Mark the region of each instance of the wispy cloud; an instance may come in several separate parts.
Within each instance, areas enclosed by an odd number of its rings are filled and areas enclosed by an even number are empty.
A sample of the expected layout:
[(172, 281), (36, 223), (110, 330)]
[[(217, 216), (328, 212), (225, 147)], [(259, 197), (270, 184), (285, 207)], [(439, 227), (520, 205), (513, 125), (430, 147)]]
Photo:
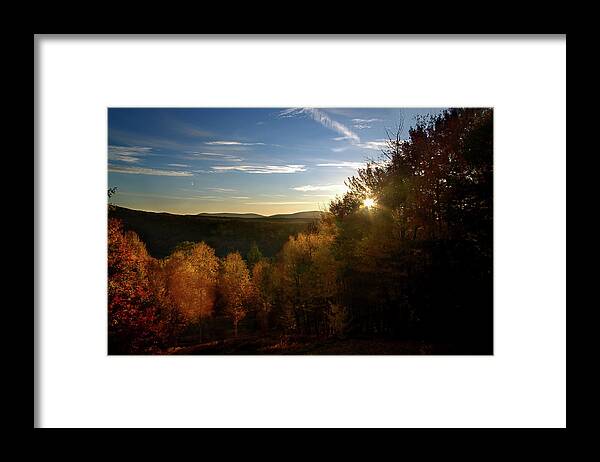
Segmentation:
[(131, 146), (124, 146), (108, 145), (108, 159), (111, 160), (130, 163), (136, 163), (140, 161), (140, 157), (146, 155), (151, 152), (152, 148), (151, 147)]
[(383, 120), (378, 118), (363, 119), (357, 118), (353, 118), (355, 119), (352, 119), (353, 124), (353, 128), (359, 129), (364, 129), (371, 128), (371, 124), (375, 122), (380, 122)]
[(166, 165), (173, 167), (185, 168), (190, 167), (188, 164), (171, 163)]
[(365, 119), (357, 118), (353, 118), (352, 121), (354, 123), (369, 123), (382, 121), (382, 119), (376, 118)]
[(111, 128), (110, 131), (110, 137), (113, 142), (123, 143), (132, 146), (149, 146), (155, 149), (161, 149), (182, 150), (188, 148), (193, 148), (197, 146), (190, 146), (186, 143), (182, 143), (169, 138), (144, 134), (138, 134), (127, 131)]
[(365, 149), (378, 150), (380, 150), (386, 147), (388, 142), (387, 140), (381, 139), (382, 140), (368, 141), (370, 142), (360, 143), (356, 144), (357, 147)]
[(305, 115), (311, 118), (325, 127), (336, 132), (345, 138), (353, 140), (355, 142), (360, 142), (360, 137), (346, 126), (339, 122), (332, 119), (321, 110), (313, 108), (292, 108), (281, 111), (279, 117), (287, 118)]
[(142, 175), (161, 176), (186, 177), (193, 176), (192, 172), (184, 171), (179, 171), (163, 170), (151, 168), (146, 168), (130, 166), (118, 166), (109, 164), (108, 169), (109, 172), (117, 173), (132, 174)]
[(191, 159), (210, 160), (214, 160), (217, 158), (222, 161), (231, 162), (240, 162), (244, 160), (243, 158), (229, 154), (208, 152), (188, 151), (188, 154), (191, 154)]
[[(359, 136), (346, 126), (332, 119), (321, 110), (312, 108), (290, 108), (280, 112), (278, 116), (284, 118), (302, 116), (309, 116), (309, 117), (341, 135), (332, 139), (335, 141), (349, 141), (352, 145), (362, 149), (377, 150), (381, 150), (387, 146), (387, 140), (381, 139), (372, 141), (362, 142)], [(384, 119), (372, 118), (366, 119), (352, 118), (353, 127), (358, 129), (371, 128), (370, 124), (374, 122), (378, 122)], [(332, 152), (341, 152), (348, 148), (332, 148)], [(339, 165), (339, 167), (350, 167), (350, 165)], [(352, 168), (358, 168), (365, 165), (361, 164)], [(322, 166), (338, 166), (336, 165), (323, 165)]]
[(327, 167), (348, 168), (352, 168), (354, 169), (363, 168), (367, 165), (363, 162), (343, 161), (334, 161), (336, 162), (322, 163), (317, 164), (318, 167)]
[(250, 199), (250, 197), (248, 196), (234, 196), (230, 198), (234, 199)]
[(233, 192), (238, 191), (235, 189), (227, 188), (211, 187), (209, 188), (205, 188), (208, 190), (222, 192)]
[(249, 142), (229, 141), (212, 141), (208, 142), (203, 143), (209, 145), (228, 146), (248, 146), (261, 145), (265, 145), (265, 143), (259, 142)]
[(222, 201), (222, 199), (215, 196), (175, 196), (167, 194), (140, 193), (130, 192), (120, 192), (120, 195), (129, 196), (141, 197), (156, 198), (164, 199), (183, 200), (203, 200), (218, 201)]
[(307, 171), (305, 165), (237, 165), (235, 166), (212, 166), (211, 168), (216, 171), (222, 172), (233, 171), (237, 171), (246, 173), (263, 174), (287, 174)]
[(333, 184), (327, 185), (307, 185), (290, 188), (297, 191), (305, 192), (312, 191), (335, 191), (345, 189), (345, 185)]

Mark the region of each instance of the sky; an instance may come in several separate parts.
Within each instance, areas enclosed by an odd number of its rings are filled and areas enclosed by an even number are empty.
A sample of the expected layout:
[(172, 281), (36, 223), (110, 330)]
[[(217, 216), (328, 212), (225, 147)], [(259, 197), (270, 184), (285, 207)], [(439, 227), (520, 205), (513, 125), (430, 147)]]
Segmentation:
[(401, 120), (404, 128), (401, 137), (407, 138), (409, 129), (420, 115), (440, 113), (441, 108), (197, 108), (108, 108), (108, 186), (117, 188), (117, 193), (109, 199), (111, 203), (133, 209), (181, 214), (216, 212), (258, 213), (264, 215), (326, 209), (328, 202), (345, 191), (344, 181), (368, 160), (379, 158), (386, 139), (386, 128), (394, 129)]

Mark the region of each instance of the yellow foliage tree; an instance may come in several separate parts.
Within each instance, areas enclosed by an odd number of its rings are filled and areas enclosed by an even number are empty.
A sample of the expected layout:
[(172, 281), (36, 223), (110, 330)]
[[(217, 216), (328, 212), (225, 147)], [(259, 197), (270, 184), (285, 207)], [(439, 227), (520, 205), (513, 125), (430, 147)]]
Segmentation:
[(224, 305), (225, 314), (232, 320), (234, 330), (234, 334), (237, 338), (238, 332), (238, 324), (246, 315), (248, 311), (248, 306), (252, 292), (252, 286), (248, 269), (244, 261), (238, 252), (228, 254), (223, 261), (220, 282), (220, 290)]
[(318, 332), (326, 330), (327, 317), (326, 312), (329, 306), (329, 301), (335, 298), (338, 292), (337, 276), (338, 270), (338, 265), (332, 252), (332, 244), (335, 237), (330, 227), (326, 226), (321, 226), (316, 233), (300, 233), (295, 237), (291, 237), (285, 245), (282, 252), (283, 280), (284, 290), (288, 305), (292, 308), (298, 322), (302, 324), (305, 330)]
[(216, 288), (218, 276), (219, 262), (212, 248), (202, 242), (177, 251), (170, 256), (166, 263), (167, 283), (167, 289), (171, 298), (180, 311), (187, 323), (199, 323), (202, 336), (202, 327), (205, 319), (212, 315), (216, 296)]
[(272, 269), (270, 263), (265, 260), (259, 260), (254, 266), (252, 270), (252, 281), (257, 309), (257, 314), (263, 331), (268, 331), (268, 317), (273, 305), (274, 287), (272, 275)]

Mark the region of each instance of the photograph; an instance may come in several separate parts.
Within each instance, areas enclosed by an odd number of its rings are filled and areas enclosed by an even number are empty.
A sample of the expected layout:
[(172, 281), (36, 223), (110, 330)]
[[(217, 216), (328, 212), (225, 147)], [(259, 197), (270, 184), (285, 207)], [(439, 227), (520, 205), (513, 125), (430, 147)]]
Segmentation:
[(493, 212), (494, 110), (490, 107), (254, 107), (107, 107), (107, 285), (107, 355), (494, 355)]

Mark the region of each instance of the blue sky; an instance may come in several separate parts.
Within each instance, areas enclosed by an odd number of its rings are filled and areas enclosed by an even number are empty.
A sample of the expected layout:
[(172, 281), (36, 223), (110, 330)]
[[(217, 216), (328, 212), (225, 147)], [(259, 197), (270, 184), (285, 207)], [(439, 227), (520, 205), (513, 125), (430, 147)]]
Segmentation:
[(203, 109), (181, 108), (108, 108), (108, 185), (119, 188), (111, 203), (134, 209), (189, 214), (204, 212), (253, 212), (265, 215), (311, 210), (324, 210), (331, 199), (345, 191), (344, 181), (369, 159), (378, 157), (386, 136), (386, 128), (392, 129), (403, 119), (405, 138), (417, 115), (439, 113), (439, 108), (400, 109), (384, 108), (256, 108), (209, 108)]

